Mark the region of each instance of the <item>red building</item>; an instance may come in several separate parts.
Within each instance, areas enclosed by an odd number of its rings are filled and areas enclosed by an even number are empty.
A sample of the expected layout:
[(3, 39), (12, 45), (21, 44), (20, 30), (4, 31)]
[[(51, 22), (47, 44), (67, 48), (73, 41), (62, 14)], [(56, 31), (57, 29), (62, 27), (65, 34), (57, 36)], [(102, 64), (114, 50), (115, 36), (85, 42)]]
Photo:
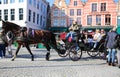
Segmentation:
[[(70, 0), (70, 3), (68, 4), (68, 8), (65, 2), (65, 0), (55, 0), (55, 2), (53, 6), (52, 5), (52, 9), (51, 11), (55, 12), (56, 9), (57, 8), (60, 8), (64, 6), (65, 11), (65, 16), (64, 16), (66, 19), (66, 25), (63, 26), (65, 27), (69, 27), (72, 23), (73, 21), (77, 21), (77, 23), (82, 25), (83, 27), (88, 28), (95, 27), (93, 28), (102, 27), (104, 28), (105, 26), (106, 28), (116, 26), (117, 24), (117, 9), (118, 11), (117, 7), (118, 8), (116, 3), (112, 0), (88, 0), (86, 1), (88, 2), (84, 3), (79, 0)], [(55, 22), (56, 20), (54, 16), (55, 13), (52, 13), (51, 18), (52, 18), (51, 20), (53, 21), (51, 21), (53, 24), (52, 26), (56, 26), (54, 24), (57, 22)], [(64, 5), (63, 4), (61, 5), (59, 4), (64, 3)], [(58, 25), (59, 27), (61, 26), (59, 25)], [(56, 5), (56, 8), (55, 7)], [(62, 22), (61, 23), (62, 25)]]
[(87, 0), (87, 1), (84, 7), (84, 14), (83, 25), (86, 26), (116, 26), (117, 24), (117, 4), (113, 2), (115, 1), (111, 0)]

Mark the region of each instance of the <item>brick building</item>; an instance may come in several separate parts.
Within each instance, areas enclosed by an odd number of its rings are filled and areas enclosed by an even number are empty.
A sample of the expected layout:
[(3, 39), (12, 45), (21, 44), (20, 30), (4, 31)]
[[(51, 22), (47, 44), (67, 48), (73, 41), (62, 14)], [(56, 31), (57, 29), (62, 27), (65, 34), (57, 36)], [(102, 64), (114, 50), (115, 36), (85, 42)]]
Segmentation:
[(51, 8), (51, 26), (54, 27), (66, 27), (68, 24), (67, 20), (68, 22), (68, 18), (67, 13), (68, 15), (67, 11), (68, 7), (65, 1), (66, 0), (55, 0), (53, 6)]
[[(53, 5), (51, 11), (53, 11), (51, 17), (51, 21), (52, 19), (51, 23), (52, 27), (57, 26), (61, 27), (60, 26), (62, 25), (59, 25), (64, 23), (63, 22), (66, 24), (63, 25), (61, 26), (67, 27), (69, 27), (72, 23), (73, 21), (77, 21), (78, 24), (82, 24), (82, 26), (87, 28), (88, 26), (88, 28), (92, 27), (96, 28), (97, 27), (101, 28), (104, 27), (102, 28), (106, 27), (107, 28), (112, 27), (117, 25), (117, 4), (112, 0), (88, 0), (86, 1), (88, 2), (84, 3), (79, 0), (70, 0), (70, 2), (67, 7), (67, 3), (66, 5), (65, 0), (55, 0)], [(58, 17), (58, 20), (55, 16), (55, 15), (59, 15), (60, 11), (61, 13), (61, 8), (64, 8), (65, 12), (64, 13), (66, 20), (60, 20), (61, 18), (62, 17)], [(60, 10), (56, 10), (57, 7)], [(60, 21), (64, 21), (62, 22)]]
[(83, 25), (86, 26), (116, 26), (117, 24), (117, 4), (115, 4), (113, 0), (88, 0), (85, 5), (84, 8), (84, 14)]

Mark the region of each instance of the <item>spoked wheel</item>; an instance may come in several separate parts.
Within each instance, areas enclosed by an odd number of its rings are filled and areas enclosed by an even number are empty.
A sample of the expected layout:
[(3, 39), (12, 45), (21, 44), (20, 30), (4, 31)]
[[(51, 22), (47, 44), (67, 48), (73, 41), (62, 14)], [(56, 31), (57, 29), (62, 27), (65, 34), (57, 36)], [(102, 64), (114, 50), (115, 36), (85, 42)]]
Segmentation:
[(91, 51), (87, 51), (87, 54), (92, 57), (97, 57), (95, 56), (99, 55), (99, 50), (89, 50)]
[(100, 50), (104, 50), (104, 43), (101, 43), (97, 50), (91, 50), (87, 51), (88, 55), (92, 57), (96, 57), (96, 56), (100, 55)]
[(63, 54), (59, 53), (57, 54), (61, 57), (65, 57), (69, 54), (69, 50), (61, 50), (66, 53)]
[(82, 52), (80, 48), (78, 50), (76, 46), (72, 46), (69, 51), (69, 56), (72, 61), (78, 61), (81, 57), (82, 56)]

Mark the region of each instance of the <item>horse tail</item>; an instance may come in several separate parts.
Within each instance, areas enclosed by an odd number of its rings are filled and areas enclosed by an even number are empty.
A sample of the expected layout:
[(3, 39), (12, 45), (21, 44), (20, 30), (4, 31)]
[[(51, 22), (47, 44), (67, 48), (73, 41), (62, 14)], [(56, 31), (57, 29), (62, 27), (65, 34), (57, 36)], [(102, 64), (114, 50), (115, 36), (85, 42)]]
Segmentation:
[(51, 43), (54, 49), (54, 46), (57, 46), (55, 36), (55, 34), (51, 32)]

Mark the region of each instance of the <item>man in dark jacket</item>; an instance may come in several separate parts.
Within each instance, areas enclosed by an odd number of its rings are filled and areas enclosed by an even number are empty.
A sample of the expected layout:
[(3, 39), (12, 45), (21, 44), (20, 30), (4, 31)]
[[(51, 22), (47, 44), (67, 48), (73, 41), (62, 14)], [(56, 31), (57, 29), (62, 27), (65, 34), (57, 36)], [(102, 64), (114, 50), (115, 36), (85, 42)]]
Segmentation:
[(120, 34), (118, 34), (116, 40), (115, 48), (117, 49), (117, 54), (118, 66), (120, 69)]
[(116, 50), (114, 46), (115, 44), (115, 39), (117, 35), (116, 30), (116, 28), (113, 28), (112, 31), (107, 33), (106, 39), (105, 43), (106, 41), (106, 46), (108, 49), (108, 65), (116, 66), (115, 65), (115, 58)]

